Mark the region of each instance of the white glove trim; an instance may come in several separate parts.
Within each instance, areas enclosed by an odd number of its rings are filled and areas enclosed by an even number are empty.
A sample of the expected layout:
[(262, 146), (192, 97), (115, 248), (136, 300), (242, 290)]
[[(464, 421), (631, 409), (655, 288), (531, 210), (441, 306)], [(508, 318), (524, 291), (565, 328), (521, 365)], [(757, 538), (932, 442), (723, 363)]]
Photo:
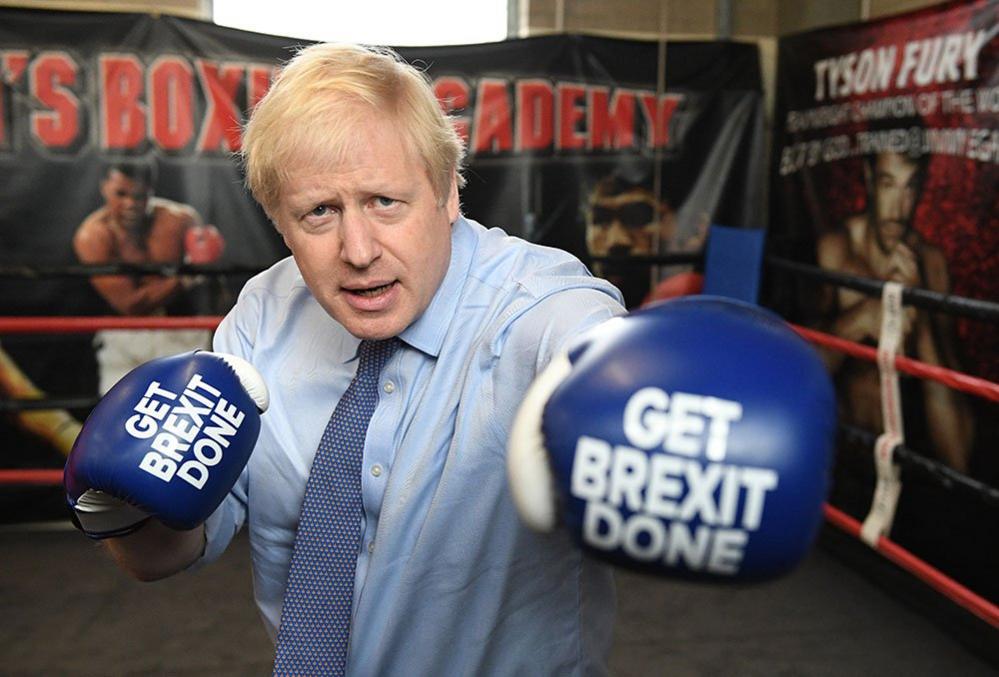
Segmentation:
[(106, 535), (125, 533), (132, 527), (147, 519), (149, 515), (141, 509), (130, 504), (105, 492), (93, 489), (88, 489), (77, 500), (72, 507), (84, 532), (94, 537), (102, 537)]
[(549, 532), (553, 530), (557, 522), (555, 488), (541, 426), (544, 409), (552, 393), (571, 371), (572, 365), (567, 354), (561, 353), (552, 359), (549, 365), (536, 378), (525, 395), (512, 425), (508, 441), (507, 471), (514, 503), (523, 522), (534, 531)]
[(231, 354), (208, 351), (201, 351), (221, 359), (233, 369), (239, 379), (242, 386), (254, 401), (260, 413), (265, 412), (269, 405), (269, 393), (263, 378), (257, 370), (251, 363), (240, 357)]

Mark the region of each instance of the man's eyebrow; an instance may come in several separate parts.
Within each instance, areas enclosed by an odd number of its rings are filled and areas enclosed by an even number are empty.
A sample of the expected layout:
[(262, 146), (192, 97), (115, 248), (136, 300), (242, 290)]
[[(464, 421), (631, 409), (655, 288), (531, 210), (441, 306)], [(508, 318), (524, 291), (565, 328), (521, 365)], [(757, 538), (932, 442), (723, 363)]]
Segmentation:
[(329, 191), (321, 190), (314, 190), (289, 196), (286, 201), (289, 208), (294, 212), (313, 208), (318, 205), (329, 204), (335, 205), (339, 203), (339, 197), (335, 194)]

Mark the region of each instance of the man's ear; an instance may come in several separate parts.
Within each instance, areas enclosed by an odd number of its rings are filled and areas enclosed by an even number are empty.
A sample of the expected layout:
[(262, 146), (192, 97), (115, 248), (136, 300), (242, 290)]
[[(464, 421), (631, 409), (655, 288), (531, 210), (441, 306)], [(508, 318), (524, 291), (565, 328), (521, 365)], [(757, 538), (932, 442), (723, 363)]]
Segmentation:
[(289, 251), (293, 251), (291, 245), (285, 231), (278, 226), (275, 221), (275, 227), (280, 236), (281, 236), (282, 240)]
[(453, 172), (452, 173), (449, 189), (449, 194), (445, 206), (447, 213), (449, 223), (454, 223), (457, 219), (460, 212), (460, 200), (457, 182), (457, 174)]
[(270, 211), (265, 208), (265, 214), (277, 232), (281, 237), (286, 247), (291, 250), (288, 239), (285, 232), (281, 227), (277, 219), (272, 215)]

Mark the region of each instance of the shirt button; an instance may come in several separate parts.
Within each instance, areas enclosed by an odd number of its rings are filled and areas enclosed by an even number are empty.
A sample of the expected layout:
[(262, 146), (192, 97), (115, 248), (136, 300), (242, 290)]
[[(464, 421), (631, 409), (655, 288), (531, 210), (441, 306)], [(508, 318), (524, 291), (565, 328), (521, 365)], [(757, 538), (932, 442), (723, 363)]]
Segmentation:
[(373, 553), (375, 547), (375, 543), (373, 540), (369, 542), (367, 546), (367, 550), (369, 554)]
[(370, 473), (375, 477), (380, 477), (382, 473), (383, 469), (380, 464), (376, 464), (371, 467)]
[(395, 389), (395, 384), (391, 381), (386, 381), (383, 386), (384, 392), (391, 394)]

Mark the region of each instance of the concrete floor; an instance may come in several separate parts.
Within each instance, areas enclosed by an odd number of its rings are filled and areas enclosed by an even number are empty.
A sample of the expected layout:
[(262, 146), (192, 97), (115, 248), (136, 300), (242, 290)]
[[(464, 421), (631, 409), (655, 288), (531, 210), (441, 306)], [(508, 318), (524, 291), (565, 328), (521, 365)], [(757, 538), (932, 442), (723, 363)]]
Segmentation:
[[(98, 548), (74, 531), (52, 527), (0, 527), (0, 605), (6, 617), (0, 627), (0, 675), (270, 675), (273, 652), (252, 603), (246, 537), (240, 537), (220, 562), (202, 571), (151, 584), (135, 583), (121, 574)], [(990, 666), (928, 620), (892, 598), (819, 546), (794, 574), (777, 582), (750, 588), (717, 588), (657, 580), (625, 573), (619, 575), (620, 612), (612, 658), (612, 673), (621, 677), (660, 675), (896, 675), (900, 676), (939, 675), (970, 677), (999, 674), (999, 666)]]

